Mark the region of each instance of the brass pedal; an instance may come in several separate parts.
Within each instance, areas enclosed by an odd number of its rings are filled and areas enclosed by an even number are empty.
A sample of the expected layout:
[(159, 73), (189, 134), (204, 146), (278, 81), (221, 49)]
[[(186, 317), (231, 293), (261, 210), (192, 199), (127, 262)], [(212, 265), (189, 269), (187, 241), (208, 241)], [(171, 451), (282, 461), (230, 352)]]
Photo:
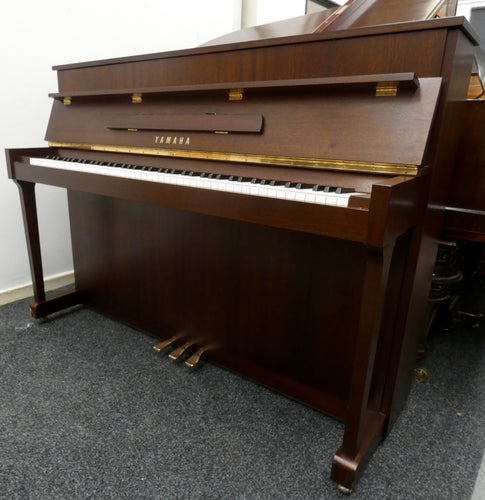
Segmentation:
[(172, 360), (176, 360), (180, 358), (188, 348), (189, 348), (197, 342), (193, 340), (189, 341), (188, 341), (181, 346), (177, 348), (169, 354), (169, 356)]
[(208, 350), (212, 349), (216, 347), (215, 345), (205, 345), (207, 346), (203, 346), (196, 351), (185, 363), (188, 367), (193, 368), (195, 368), (199, 362), (203, 354)]
[(168, 339), (158, 343), (152, 348), (156, 351), (159, 352), (161, 351), (170, 345), (183, 337), (183, 334), (177, 334)]

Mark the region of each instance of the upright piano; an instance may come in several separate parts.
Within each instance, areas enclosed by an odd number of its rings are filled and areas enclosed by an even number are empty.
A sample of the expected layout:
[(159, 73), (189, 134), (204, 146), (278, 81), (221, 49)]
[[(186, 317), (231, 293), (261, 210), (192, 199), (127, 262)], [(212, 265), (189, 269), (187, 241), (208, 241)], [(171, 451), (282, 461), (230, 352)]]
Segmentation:
[[(407, 398), (417, 345), (423, 331), (421, 299), (427, 295), (456, 146), (455, 102), (465, 98), (476, 40), (463, 17), (359, 26), (357, 12), (347, 8), (355, 21), (325, 13), (326, 30), (313, 18), (312, 33), (212, 44), (194, 49), (66, 65), (56, 67), (59, 82), (46, 135), (48, 148), (7, 150), (8, 173), (20, 189), (34, 289), (31, 313), (36, 319), (81, 302), (161, 339), (155, 348), (196, 367), (202, 356), (343, 421), (344, 439), (333, 460), (331, 476), (343, 491), (351, 491), (378, 442), (388, 433)], [(35, 199), (35, 184), (40, 183), (67, 188), (75, 275), (75, 290), (47, 298), (44, 288)], [(354, 0), (354, 10), (367, 2)]]

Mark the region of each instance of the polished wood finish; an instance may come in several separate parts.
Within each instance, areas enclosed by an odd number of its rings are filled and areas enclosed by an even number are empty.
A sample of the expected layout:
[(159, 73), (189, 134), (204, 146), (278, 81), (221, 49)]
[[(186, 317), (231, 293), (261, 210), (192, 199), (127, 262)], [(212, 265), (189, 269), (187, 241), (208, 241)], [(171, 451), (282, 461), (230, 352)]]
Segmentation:
[(459, 103), (459, 111), (462, 118), (462, 126), (460, 130), (460, 138), (455, 160), (455, 167), (450, 191), (447, 199), (443, 232), (443, 236), (449, 238), (459, 238), (476, 241), (485, 241), (485, 143), (484, 139), (485, 123), (485, 102), (481, 100), (467, 100)]
[[(56, 99), (45, 139), (54, 142), (72, 142), (82, 144), (109, 145), (177, 150), (176, 156), (183, 155), (183, 151), (196, 151), (315, 159), (358, 160), (363, 162), (421, 165), (441, 85), (440, 78), (420, 79), (419, 83), (412, 73), (406, 77), (399, 73), (395, 75), (382, 75), (382, 79), (373, 78), (370, 85), (362, 78), (329, 79), (316, 79), (312, 82), (305, 80), (298, 85), (293, 81), (280, 81), (278, 87), (253, 87), (245, 93), (242, 101), (228, 101), (227, 93), (183, 92), (179, 95), (156, 94), (145, 98), (142, 104), (134, 105), (127, 99), (103, 95), (92, 99), (85, 98), (67, 107)], [(376, 97), (377, 84), (382, 81), (395, 83), (398, 89), (396, 97)], [(341, 138), (342, 123), (346, 123), (347, 129), (345, 140)], [(254, 123), (251, 131), (246, 124), (251, 117)], [(231, 133), (218, 134), (213, 131), (226, 131)], [(388, 99), (384, 106), (381, 99)]]
[[(77, 289), (84, 303), (162, 339), (181, 333), (180, 343), (191, 342), (195, 348), (210, 344), (218, 347), (206, 353), (208, 358), (344, 421), (343, 441), (334, 458), (331, 476), (341, 485), (352, 490), (379, 440), (389, 431), (409, 392), (417, 340), (424, 325), (420, 300), (428, 293), (435, 250), (433, 241), (442, 226), (444, 201), (448, 193), (457, 141), (455, 102), (466, 97), (474, 41), (465, 21), (458, 18), (323, 33), (58, 67), (59, 87), (46, 137), (54, 141), (110, 143), (112, 136), (126, 145), (149, 140), (143, 133), (105, 129), (117, 112), (125, 115), (160, 114), (202, 114), (214, 107), (216, 113), (262, 115), (262, 132), (228, 134), (221, 138), (202, 130), (199, 140), (200, 149), (338, 158), (352, 160), (416, 163), (416, 176), (347, 173), (298, 168), (122, 154), (61, 148), (40, 151), (18, 150), (9, 152), (9, 177), (30, 186), (24, 194), (31, 257), (37, 262), (33, 184), (39, 182), (67, 188)], [(322, 206), (166, 185), (32, 166), (28, 158), (44, 154), (134, 162), (148, 165), (285, 179), (354, 187), (365, 193), (347, 208)], [(370, 75), (393, 75), (414, 73), (419, 80), (417, 88), (399, 89), (396, 97), (375, 97), (364, 80)], [(218, 95), (219, 89), (232, 89), (235, 81), (252, 89), (237, 102)], [(361, 83), (357, 86), (325, 88), (307, 80), (333, 78)], [(127, 90), (154, 89), (140, 104), (130, 104)], [(277, 80), (280, 85), (264, 89), (260, 82)], [(71, 106), (63, 105), (59, 97), (74, 95)]]
[[(56, 66), (60, 93), (67, 94), (73, 91), (95, 91), (101, 89), (126, 89), (229, 82), (239, 82), (261, 80), (289, 80), (297, 78), (306, 78), (412, 72), (421, 77), (440, 76), (443, 51), (447, 30), (464, 26), (463, 34), (473, 43), (474, 39), (469, 25), (464, 18), (447, 18), (439, 20), (406, 23), (387, 26), (372, 26), (355, 30), (349, 30), (233, 44), (162, 53)], [(396, 59), (395, 53), (400, 53), (400, 59)], [(337, 51), (340, 57), (334, 57)]]
[(358, 28), (377, 25), (385, 25), (391, 23), (407, 22), (432, 18), (437, 14), (442, 0), (414, 0), (411, 2), (403, 2), (400, 0), (376, 0), (370, 3), (364, 1), (359, 2), (355, 1), (349, 8), (355, 11), (340, 16), (326, 29), (331, 30), (339, 30), (351, 28)]

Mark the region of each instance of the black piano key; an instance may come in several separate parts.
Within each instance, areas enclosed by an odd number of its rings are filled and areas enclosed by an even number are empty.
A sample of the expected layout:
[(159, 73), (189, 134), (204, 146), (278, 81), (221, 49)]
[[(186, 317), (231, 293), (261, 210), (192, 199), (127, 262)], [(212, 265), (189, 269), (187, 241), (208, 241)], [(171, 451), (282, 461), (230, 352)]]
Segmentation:
[(286, 186), (287, 182), (283, 181), (274, 180), (270, 180), (268, 184), (271, 186)]
[(338, 187), (335, 192), (338, 194), (343, 194), (355, 192), (355, 189), (353, 188), (348, 188)]
[(336, 188), (337, 187), (334, 187), (326, 185), (317, 185), (317, 186), (313, 188), (313, 190), (318, 191), (322, 191), (327, 193), (330, 192), (335, 192)]

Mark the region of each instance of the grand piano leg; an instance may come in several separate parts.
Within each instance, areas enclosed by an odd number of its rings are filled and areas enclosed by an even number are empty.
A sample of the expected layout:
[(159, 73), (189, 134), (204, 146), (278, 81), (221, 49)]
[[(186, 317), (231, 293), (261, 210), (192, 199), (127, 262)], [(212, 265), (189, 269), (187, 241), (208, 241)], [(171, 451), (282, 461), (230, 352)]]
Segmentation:
[(331, 476), (339, 485), (339, 489), (347, 493), (352, 492), (355, 484), (363, 471), (371, 455), (383, 436), (385, 416), (379, 409), (370, 407), (370, 393), (380, 326), (381, 313), (384, 305), (389, 275), (393, 244), (382, 250), (369, 249), (366, 262), (362, 293), (362, 298), (355, 350), (350, 390), (346, 415), (344, 421), (345, 427), (342, 445), (336, 453), (333, 460)]
[(31, 315), (35, 318), (41, 318), (58, 311), (77, 304), (81, 303), (81, 294), (76, 291), (72, 291), (46, 298), (44, 282), (39, 233), (35, 191), (35, 183), (15, 180), (19, 189), (29, 260), (30, 267), (33, 285), (34, 299), (30, 304), (30, 309)]

